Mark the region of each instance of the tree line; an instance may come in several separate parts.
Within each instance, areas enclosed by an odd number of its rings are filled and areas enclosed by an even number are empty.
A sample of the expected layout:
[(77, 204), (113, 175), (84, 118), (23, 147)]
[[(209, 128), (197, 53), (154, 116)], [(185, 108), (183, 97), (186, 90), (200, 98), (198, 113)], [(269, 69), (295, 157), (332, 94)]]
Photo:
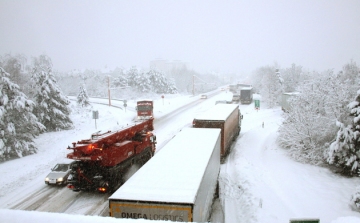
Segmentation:
[(351, 176), (359, 174), (360, 148), (359, 138), (360, 120), (360, 111), (358, 108), (360, 101), (360, 85), (360, 70), (356, 62), (352, 61), (343, 66), (342, 70), (336, 73), (332, 70), (320, 72), (314, 71), (310, 72), (300, 66), (294, 64), (289, 68), (282, 69), (277, 65), (262, 67), (256, 70), (253, 82), (254, 87), (261, 95), (263, 100), (266, 101), (269, 107), (279, 106), (282, 94), (286, 92), (298, 92), (297, 96), (293, 97), (289, 100), (290, 108), (283, 114), (284, 120), (282, 124), (279, 128), (279, 132), (277, 140), (280, 146), (288, 150), (291, 157), (300, 162), (323, 166), (327, 166), (339, 173)]
[[(110, 81), (108, 76), (102, 73), (87, 70), (79, 73), (62, 73), (53, 71), (52, 59), (45, 55), (32, 58), (31, 65), (27, 65), (27, 59), (21, 55), (14, 56), (10, 55), (0, 56), (0, 161), (26, 156), (37, 152), (37, 148), (33, 140), (38, 135), (45, 132), (66, 130), (74, 127), (70, 117), (71, 110), (69, 106), (70, 102), (66, 95), (73, 93), (77, 96), (77, 104), (81, 107), (89, 106), (89, 96), (87, 88), (90, 88), (93, 96), (104, 96), (104, 89), (110, 88), (115, 89), (127, 89), (131, 92), (136, 92), (143, 94), (151, 92), (165, 94), (173, 94), (178, 92), (174, 82), (165, 77), (163, 73), (153, 70), (144, 72), (134, 67), (127, 72), (117, 70), (116, 75)], [(120, 91), (115, 91), (118, 93), (125, 93)], [(57, 79), (61, 81), (60, 85)]]

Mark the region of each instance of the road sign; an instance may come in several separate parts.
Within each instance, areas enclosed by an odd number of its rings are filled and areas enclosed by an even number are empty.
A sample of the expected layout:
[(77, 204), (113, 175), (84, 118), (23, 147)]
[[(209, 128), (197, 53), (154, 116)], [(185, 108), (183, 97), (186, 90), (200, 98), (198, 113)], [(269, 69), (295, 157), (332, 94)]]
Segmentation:
[(93, 119), (98, 119), (99, 117), (99, 112), (97, 111), (93, 111), (92, 115), (93, 113)]
[(96, 119), (100, 118), (99, 117), (99, 113), (96, 109), (96, 111), (93, 111), (92, 115), (93, 113), (93, 118), (95, 121), (95, 127), (97, 130), (97, 126)]
[(254, 100), (255, 108), (255, 109), (259, 109), (260, 107), (260, 100)]

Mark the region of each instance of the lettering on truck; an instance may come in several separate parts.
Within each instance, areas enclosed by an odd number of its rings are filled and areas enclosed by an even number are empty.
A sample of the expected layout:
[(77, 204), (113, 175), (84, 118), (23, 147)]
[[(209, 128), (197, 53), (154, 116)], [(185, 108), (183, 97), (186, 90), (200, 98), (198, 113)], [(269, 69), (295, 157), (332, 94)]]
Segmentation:
[(169, 205), (153, 204), (131, 203), (124, 202), (118, 203), (114, 202), (110, 204), (110, 216), (120, 218), (142, 219), (155, 220), (168, 220), (180, 222), (192, 222), (192, 210), (191, 206), (179, 206)]
[(130, 213), (122, 212), (121, 214), (121, 218), (141, 219), (156, 220), (169, 220), (173, 221), (184, 222), (184, 220), (183, 216), (170, 215), (166, 215), (150, 214), (149, 215), (140, 213)]
[(148, 102), (139, 102), (138, 105), (150, 105), (151, 107), (152, 103)]

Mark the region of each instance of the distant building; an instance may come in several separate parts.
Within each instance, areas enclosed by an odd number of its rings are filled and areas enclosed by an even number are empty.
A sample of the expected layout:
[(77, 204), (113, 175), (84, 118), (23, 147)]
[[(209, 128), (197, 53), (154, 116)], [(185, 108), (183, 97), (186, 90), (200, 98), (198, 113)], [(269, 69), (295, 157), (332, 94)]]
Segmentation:
[(150, 69), (155, 69), (159, 71), (166, 73), (164, 74), (169, 74), (172, 69), (179, 69), (183, 67), (187, 67), (187, 64), (179, 60), (167, 61), (169, 60), (161, 59), (156, 59), (152, 61), (150, 61)]

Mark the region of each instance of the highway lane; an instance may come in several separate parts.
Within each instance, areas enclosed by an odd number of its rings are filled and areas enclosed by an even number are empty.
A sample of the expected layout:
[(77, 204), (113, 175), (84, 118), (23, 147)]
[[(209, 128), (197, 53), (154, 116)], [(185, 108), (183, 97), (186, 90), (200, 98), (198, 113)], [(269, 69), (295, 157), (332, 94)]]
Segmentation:
[[(51, 212), (74, 214), (93, 215), (108, 216), (108, 200), (109, 194), (102, 194), (87, 192), (73, 192), (64, 187), (49, 187), (44, 184), (44, 187), (38, 188), (30, 194), (22, 199), (19, 200), (12, 205), (11, 209), (28, 210), (36, 211)], [(193, 98), (189, 103), (183, 104), (166, 114), (159, 114), (154, 123), (154, 131), (157, 136), (158, 143), (156, 152), (160, 151), (163, 146), (182, 129), (190, 127), (193, 119), (195, 115), (210, 108), (216, 104), (214, 102), (230, 96), (224, 92), (218, 92), (218, 93), (208, 97), (208, 99)], [(108, 106), (108, 99), (90, 99), (91, 103), (99, 103)], [(112, 106), (124, 109), (122, 101), (112, 100)], [(127, 108), (129, 112), (133, 112), (135, 117), (135, 108), (131, 104)]]

